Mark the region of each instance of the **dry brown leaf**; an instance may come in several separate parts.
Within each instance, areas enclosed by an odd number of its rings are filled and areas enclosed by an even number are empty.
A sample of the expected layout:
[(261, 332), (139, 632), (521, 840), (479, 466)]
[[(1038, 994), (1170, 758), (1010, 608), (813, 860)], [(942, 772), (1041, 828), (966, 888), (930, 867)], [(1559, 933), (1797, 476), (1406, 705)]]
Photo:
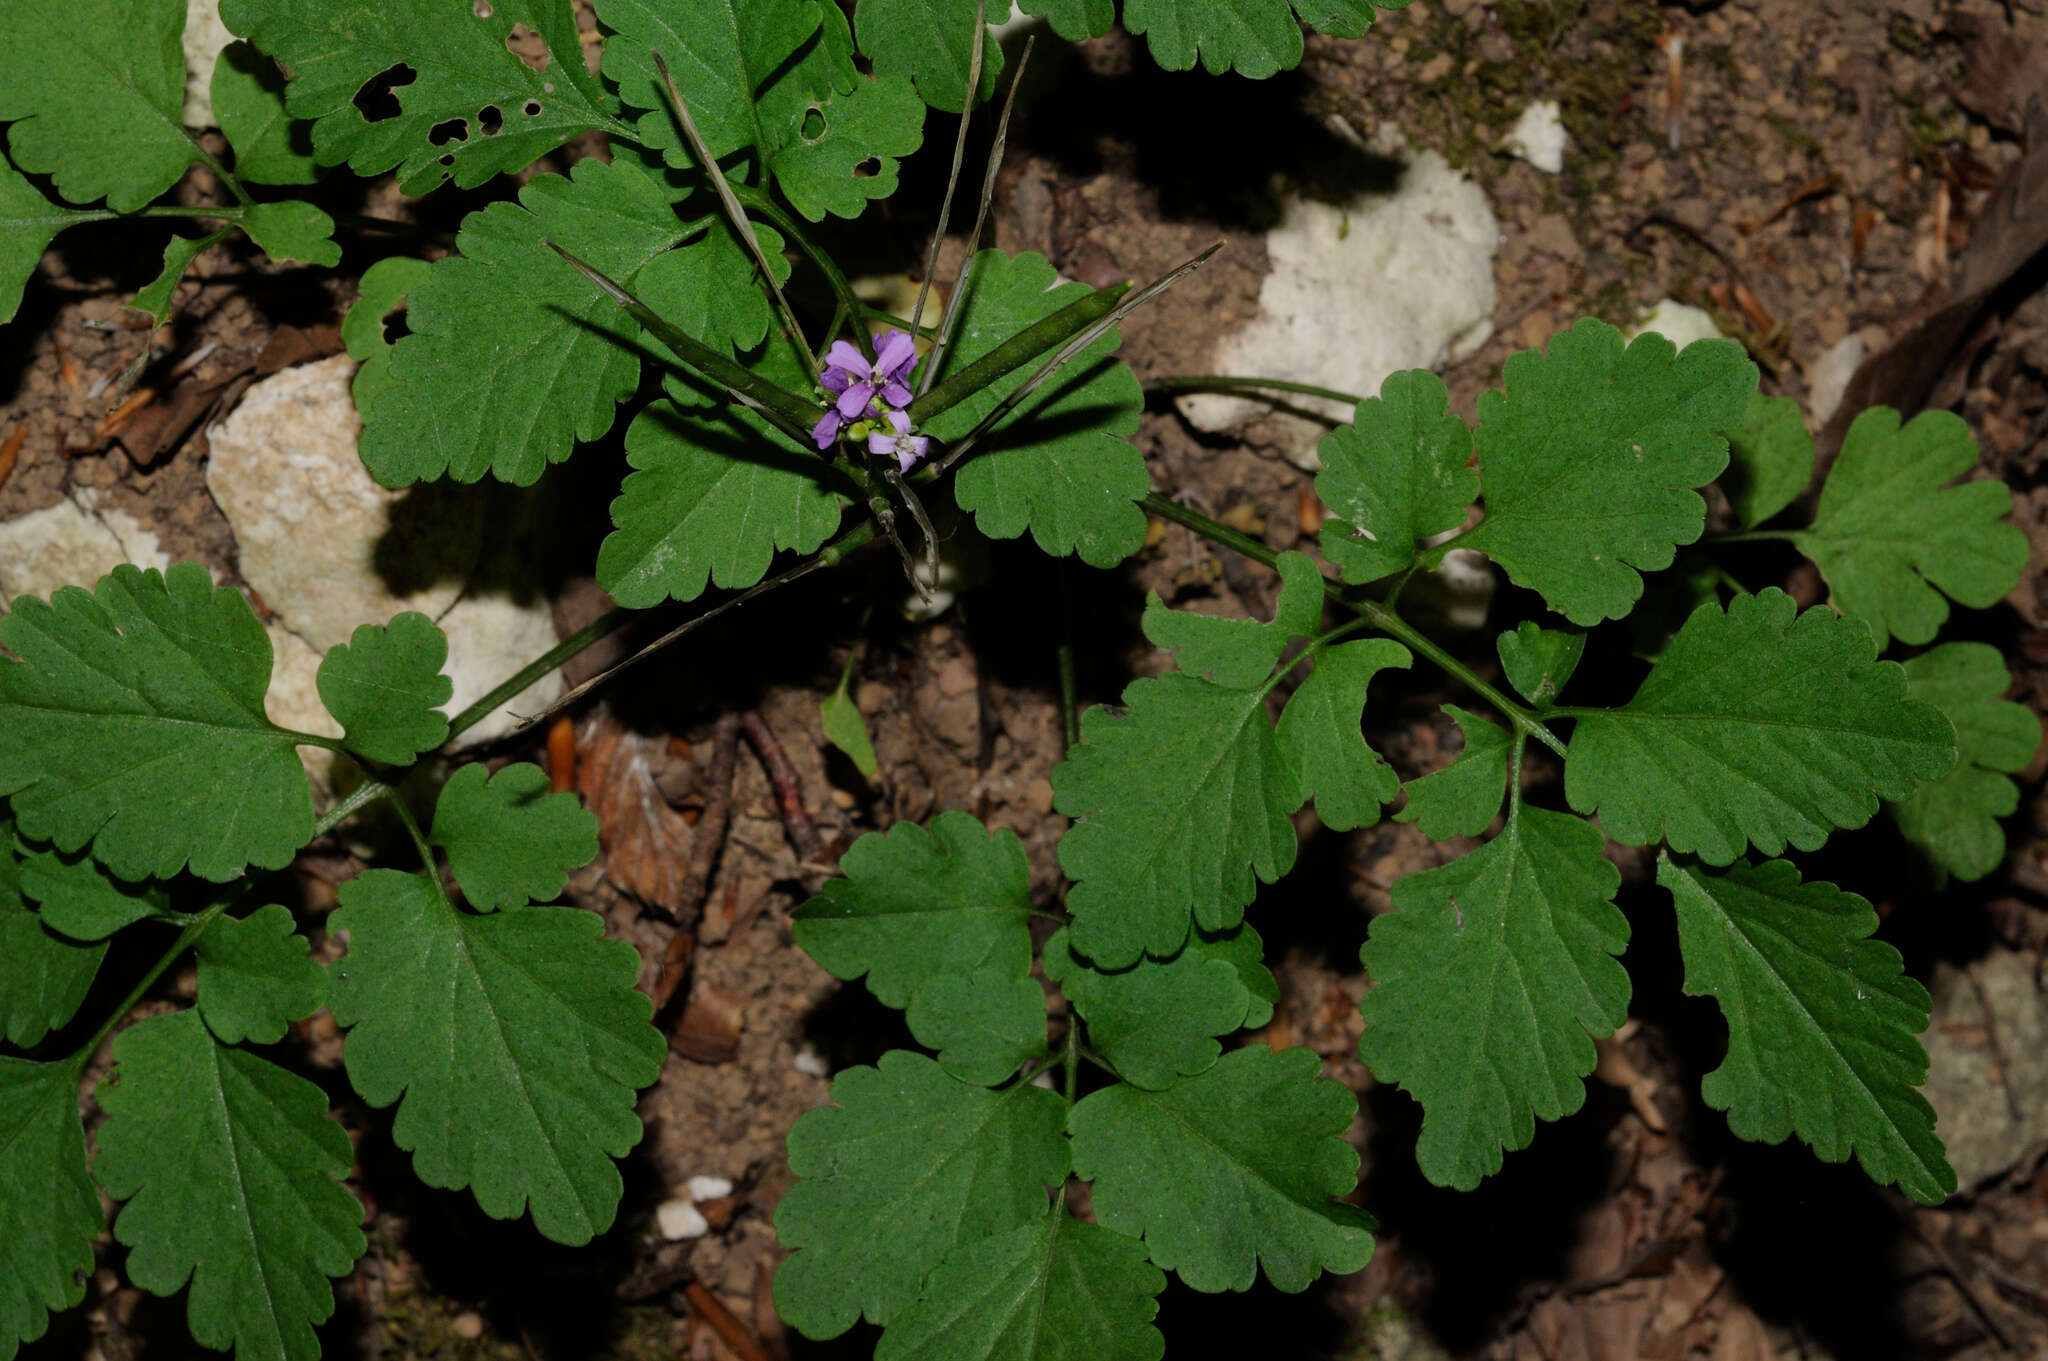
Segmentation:
[(616, 888), (652, 906), (674, 910), (689, 868), (692, 833), (681, 813), (666, 803), (656, 786), (651, 760), (659, 740), (629, 731), (602, 709), (583, 722), (577, 740), (576, 784), (588, 807), (598, 816), (607, 878)]

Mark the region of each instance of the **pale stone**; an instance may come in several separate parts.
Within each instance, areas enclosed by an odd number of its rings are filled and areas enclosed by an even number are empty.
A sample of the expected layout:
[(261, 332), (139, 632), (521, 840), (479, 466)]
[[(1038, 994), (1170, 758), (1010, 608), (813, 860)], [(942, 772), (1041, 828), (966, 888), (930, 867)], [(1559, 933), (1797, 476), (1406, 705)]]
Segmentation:
[(1704, 309), (1666, 297), (1658, 302), (1640, 316), (1635, 326), (1627, 332), (1630, 339), (1647, 332), (1656, 332), (1682, 350), (1696, 340), (1724, 338), (1711, 315)]
[(826, 1059), (814, 1048), (807, 1045), (797, 1049), (792, 1061), (792, 1066), (799, 1072), (808, 1076), (821, 1079), (829, 1076), (830, 1069)]
[(1822, 354), (1807, 370), (1808, 395), (1807, 403), (1809, 417), (1815, 427), (1826, 425), (1839, 408), (1849, 383), (1867, 356), (1868, 346), (1862, 333), (1850, 333)]
[(123, 563), (162, 570), (169, 562), (155, 537), (122, 511), (94, 509), (92, 492), (82, 489), (76, 497), (0, 524), (0, 603), (28, 594), (46, 599), (63, 586), (74, 585), (91, 591), (99, 579)]
[(1561, 172), (1568, 135), (1562, 123), (1559, 103), (1554, 100), (1539, 100), (1529, 105), (1503, 140), (1503, 149), (1545, 173), (1556, 174)]
[(186, 83), (182, 117), (183, 126), (195, 129), (215, 126), (215, 116), (211, 101), (210, 86), (220, 51), (236, 39), (222, 23), (219, 13), (219, 0), (187, 0), (187, 15), (183, 38), (183, 47), (186, 69)]
[[(2048, 1138), (2048, 1029), (2031, 956), (1996, 948), (1972, 963), (1968, 972), (1937, 962), (1930, 984), (1933, 1021), (1921, 1037), (1930, 1059), (1929, 1078), (1922, 1091), (1936, 1112), (1938, 1130), (1963, 1193), (2031, 1159)], [(1961, 1037), (1987, 1028), (1996, 1037), (1997, 1049)], [(2008, 1067), (2001, 1073), (1997, 1062), (2001, 1054)]]
[(690, 1198), (696, 1202), (718, 1199), (731, 1195), (734, 1186), (728, 1178), (712, 1175), (697, 1175), (689, 1178), (686, 1184)]
[(709, 1231), (708, 1221), (689, 1199), (673, 1198), (661, 1204), (656, 1211), (657, 1226), (662, 1239), (672, 1242), (700, 1238)]
[[(1484, 190), (1451, 169), (1439, 154), (1426, 150), (1410, 154), (1392, 190), (1362, 193), (1344, 206), (1294, 198), (1285, 204), (1281, 223), (1265, 237), (1271, 270), (1261, 286), (1258, 315), (1219, 341), (1208, 366), (1215, 373), (1283, 378), (1371, 397), (1394, 371), (1438, 367), (1487, 336), (1495, 300), (1493, 262), (1501, 235)], [(1211, 433), (1238, 432), (1271, 410), (1266, 404), (1228, 396), (1197, 394), (1179, 398), (1180, 409), (1192, 424)], [(1309, 471), (1321, 466), (1314, 449), (1325, 427), (1298, 418), (1279, 417), (1276, 444), (1292, 460)], [(1343, 404), (1290, 396), (1287, 401), (1347, 420), (1352, 412)]]

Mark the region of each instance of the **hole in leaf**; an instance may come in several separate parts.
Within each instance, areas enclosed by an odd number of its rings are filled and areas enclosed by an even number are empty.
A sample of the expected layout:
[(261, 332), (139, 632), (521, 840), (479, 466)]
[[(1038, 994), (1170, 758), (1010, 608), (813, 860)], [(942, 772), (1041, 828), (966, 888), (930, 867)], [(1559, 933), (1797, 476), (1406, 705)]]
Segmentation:
[(438, 163), (444, 167), (451, 167), (454, 163), (454, 156), (451, 154), (444, 154), (438, 158)]
[(490, 0), (474, 0), (473, 9), (475, 16), (481, 19), (488, 19), (492, 17), (494, 10)]
[(477, 119), (484, 136), (494, 136), (502, 131), (504, 119), (501, 111), (496, 105), (487, 105), (478, 112)]
[(827, 122), (820, 109), (814, 105), (805, 112), (800, 124), (799, 134), (805, 141), (814, 143), (824, 136), (827, 129)]
[(404, 110), (395, 91), (413, 83), (417, 78), (417, 72), (409, 65), (401, 62), (390, 67), (370, 79), (356, 92), (351, 101), (367, 122), (375, 123), (399, 117)]
[(394, 344), (411, 333), (408, 322), (407, 308), (402, 304), (383, 318), (380, 324), (383, 337), (386, 344)]
[(548, 70), (551, 55), (544, 39), (535, 31), (522, 22), (515, 23), (505, 39), (506, 48), (530, 69), (538, 73)]
[(543, 110), (539, 100), (528, 99), (521, 110), (526, 117), (537, 117)]
[(852, 173), (857, 178), (871, 178), (880, 173), (881, 163), (879, 159), (871, 156), (855, 166)]
[(468, 120), (456, 117), (438, 124), (430, 129), (428, 141), (434, 146), (442, 146), (451, 141), (466, 142), (468, 138)]

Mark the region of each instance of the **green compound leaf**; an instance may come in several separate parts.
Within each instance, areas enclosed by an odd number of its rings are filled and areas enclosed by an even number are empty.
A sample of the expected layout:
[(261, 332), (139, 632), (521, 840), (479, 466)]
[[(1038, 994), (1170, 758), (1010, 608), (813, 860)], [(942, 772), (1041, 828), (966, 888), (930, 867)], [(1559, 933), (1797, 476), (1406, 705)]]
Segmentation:
[(1816, 451), (1797, 402), (1783, 397), (1768, 397), (1753, 393), (1741, 424), (1724, 432), (1729, 443), (1730, 463), (1719, 480), (1742, 528), (1751, 528), (1773, 517), (1797, 498), (1812, 478)]
[[(935, 109), (956, 114), (962, 111), (973, 48), (976, 0), (868, 0), (855, 14), (860, 50), (872, 61), (875, 71), (912, 80), (920, 97)], [(982, 77), (976, 99), (987, 99), (1006, 61), (1000, 44), (991, 33), (984, 43)], [(1001, 19), (999, 3), (986, 6), (989, 20)]]
[(1276, 565), (1282, 584), (1276, 603), (1274, 620), (1230, 619), (1171, 609), (1154, 593), (1149, 592), (1141, 623), (1147, 638), (1160, 648), (1174, 650), (1177, 669), (1186, 675), (1202, 677), (1228, 689), (1264, 687), (1285, 648), (1293, 639), (1316, 633), (1323, 607), (1323, 580), (1313, 559), (1300, 552), (1281, 553)]
[(94, 215), (50, 202), (0, 157), (0, 324), (11, 320), (19, 306), (23, 289), (55, 236), (66, 227)]
[(1069, 1165), (1064, 1103), (1056, 1093), (1025, 1083), (995, 1092), (955, 1080), (929, 1058), (901, 1050), (884, 1053), (877, 1067), (849, 1068), (831, 1084), (831, 1105), (802, 1114), (788, 1134), (789, 1169), (801, 1179), (784, 1195), (774, 1217), (777, 1238), (792, 1253), (775, 1272), (774, 1297), (780, 1317), (811, 1339), (841, 1335), (860, 1317), (887, 1325), (917, 1300), (927, 1274), (954, 1248), (1037, 1222), (1047, 1211), (1047, 1187), (1063, 1180)]
[(1373, 984), (1361, 1003), (1366, 1022), (1359, 1056), (1381, 1081), (1398, 1083), (1423, 1105), (1425, 1116), (1416, 1156), (1423, 1173), (1438, 1184), (1469, 1190), (1502, 1166), (1503, 1152), (1528, 1146), (1537, 1119), (1553, 1120), (1577, 1111), (1585, 1099), (1583, 1079), (1596, 1065), (1594, 1038), (1609, 1035), (1625, 1019), (1631, 984), (1618, 960), (1630, 931), (1612, 901), (1620, 872), (1604, 858), (1601, 833), (1577, 817), (1520, 806), (1497, 838), (1447, 866), (1406, 876), (1394, 885), (1393, 912), (1375, 919), (1361, 957)]
[(799, 63), (778, 79), (762, 99), (759, 113), (770, 149), (769, 167), (786, 198), (806, 217), (817, 222), (829, 213), (850, 218), (859, 216), (868, 202), (893, 196), (898, 182), (898, 158), (916, 151), (922, 142), (925, 107), (909, 80), (900, 75), (860, 76), (853, 63), (851, 34), (837, 5), (824, 7), (824, 29)]
[(423, 614), (405, 611), (385, 625), (360, 625), (347, 643), (329, 649), (318, 668), (317, 687), (324, 705), (343, 728), (348, 749), (371, 760), (407, 765), (421, 753), (435, 749), (448, 740), (448, 720), (438, 709), (452, 699), (453, 683), (442, 671), (447, 659), (446, 635)]
[(319, 167), (313, 151), (310, 125), (292, 118), (286, 108), (286, 80), (276, 64), (246, 41), (229, 44), (219, 55), (211, 83), (210, 96), (216, 119), (234, 151), (234, 172), (243, 182), (273, 185), (305, 185), (316, 181)]
[(1179, 953), (1188, 935), (1190, 914), (1202, 928), (1218, 932), (1237, 925), (1258, 881), (1274, 882), (1293, 865), (1298, 843), (1289, 817), (1303, 802), (1298, 781), (1278, 748), (1266, 716), (1264, 690), (1234, 691), (1178, 673), (1134, 681), (1122, 694), (1126, 712), (1114, 716), (1098, 705), (1082, 715), (1081, 740), (1052, 774), (1056, 808), (1075, 822), (1061, 840), (1058, 858), (1074, 886), (1069, 896), (1073, 948), (1102, 968), (1124, 968), (1147, 952), (1164, 959)]
[[(1262, 79), (1299, 64), (1304, 49), (1299, 24), (1305, 22), (1321, 32), (1344, 37), (1360, 37), (1373, 20), (1376, 10), (1400, 9), (1408, 0), (1294, 0), (1291, 9), (1286, 0), (1124, 0), (1124, 24), (1133, 33), (1147, 36), (1153, 58), (1167, 70), (1187, 70), (1199, 56), (1205, 70), (1215, 75), (1231, 69), (1248, 78)], [(1053, 0), (1064, 8), (1075, 0)]]
[(601, 73), (616, 83), (622, 103), (642, 112), (634, 125), (635, 141), (666, 153), (670, 165), (695, 164), (659, 79), (651, 55), (658, 51), (668, 65), (698, 131), (714, 159), (763, 142), (754, 104), (756, 94), (820, 27), (820, 0), (598, 0), (597, 15), (614, 33), (605, 44)]
[[(1114, 327), (1069, 362), (1062, 372), (1006, 416), (955, 476), (956, 499), (991, 539), (1015, 538), (1029, 528), (1039, 547), (1056, 556), (1076, 554), (1093, 567), (1112, 567), (1142, 547), (1146, 519), (1136, 504), (1150, 489), (1143, 458), (1126, 437), (1136, 432), (1143, 407), (1142, 389), (1128, 367), (1113, 357), (1121, 336)], [(1056, 284), (1057, 273), (1044, 257), (1030, 252), (1011, 257), (990, 249), (977, 255), (964, 287), (968, 290), (939, 378), (951, 377), (1027, 327), (1090, 294), (1085, 284)], [(960, 440), (1036, 369), (1030, 365), (1002, 377), (927, 422), (926, 431), (942, 442)]]
[(993, 1086), (1013, 1076), (1024, 1063), (1045, 1053), (1047, 1040), (1045, 997), (1041, 985), (1029, 977), (1015, 976), (1011, 970), (997, 965), (965, 974), (940, 975), (927, 980), (914, 991), (905, 1019), (917, 1042), (937, 1051), (939, 1064), (954, 1079), (980, 1086)]
[(1681, 353), (1663, 336), (1647, 332), (1625, 347), (1619, 330), (1590, 318), (1552, 337), (1548, 351), (1522, 351), (1505, 361), (1504, 388), (1481, 394), (1477, 437), (1487, 514), (1479, 525), (1423, 558), (1433, 565), (1453, 545), (1487, 553), (1519, 584), (1539, 592), (1549, 606), (1582, 627), (1627, 614), (1644, 592), (1640, 571), (1670, 567), (1677, 545), (1695, 542), (1704, 524), (1705, 502), (1693, 489), (1715, 479), (1727, 462), (1726, 441), (1717, 432), (1740, 424), (1758, 377), (1738, 344), (1720, 340), (1696, 342)]
[(875, 1361), (1160, 1361), (1165, 1340), (1151, 1324), (1165, 1280), (1137, 1240), (1093, 1224), (1082, 1224), (1055, 1207), (1038, 1222), (957, 1247), (933, 1268), (922, 1297), (891, 1324), (876, 1346)]
[(1712, 996), (1719, 1002), (1729, 1028), (1728, 1060), (1702, 1080), (1702, 1094), (1709, 1105), (1727, 1112), (1733, 1133), (1747, 1140), (1776, 1144), (1795, 1132), (1826, 1162), (1843, 1162), (1853, 1153), (1875, 1182), (1894, 1183), (1921, 1203), (1937, 1204), (1958, 1186), (1934, 1128), (1935, 1112), (1916, 1089), (1928, 1076), (1928, 1058), (1917, 1036), (1928, 1024), (1931, 1003), (1925, 989), (1903, 973), (1900, 954), (1890, 945), (1868, 939), (1879, 923), (1866, 900), (1822, 882), (1804, 883), (1790, 862), (1741, 863), (1718, 873), (1660, 858), (1656, 877), (1675, 899), (1688, 994)]
[(1960, 758), (1954, 770), (1888, 806), (1902, 834), (1941, 871), (1967, 881), (1982, 878), (2003, 862), (2007, 843), (1998, 819), (2017, 811), (2019, 793), (2015, 782), (2005, 776), (2024, 769), (2041, 743), (2041, 722), (2024, 706), (2001, 698), (2011, 680), (1998, 649), (1979, 643), (1946, 643), (1904, 663), (1911, 695), (1940, 709), (1955, 727)]
[(264, 706), (273, 653), (264, 629), (237, 590), (213, 587), (205, 566), (180, 562), (165, 575), (124, 565), (100, 580), (93, 593), (66, 586), (50, 602), (20, 597), (0, 625), (0, 642), (23, 660), (0, 665), (0, 793), (9, 794), (22, 834), (70, 853), (91, 842), (94, 855), (120, 878), (168, 877), (187, 867), (200, 877), (224, 883), (250, 866), (281, 868), (311, 835), (313, 816), (308, 780), (294, 752), (295, 735), (269, 723)]
[(50, 1315), (79, 1305), (94, 1267), (93, 1243), (104, 1225), (98, 1194), (89, 1175), (86, 1144), (78, 1107), (79, 1070), (73, 1063), (40, 1063), (0, 1056), (0, 1180), (9, 1190), (0, 1199), (0, 1356), (13, 1357), (19, 1344), (42, 1336)]
[(309, 957), (309, 943), (296, 933), (291, 910), (273, 903), (242, 919), (217, 919), (197, 941), (197, 1007), (207, 1026), (224, 1044), (278, 1042), (292, 1022), (306, 1018), (327, 1003), (328, 972)]
[(514, 485), (531, 485), (548, 465), (566, 459), (576, 442), (594, 440), (611, 427), (616, 407), (639, 383), (638, 329), (619, 307), (546, 245), (552, 240), (630, 289), (645, 266), (687, 235), (658, 182), (623, 158), (608, 164), (590, 157), (577, 163), (571, 176), (539, 175), (520, 191), (520, 203), (498, 202), (466, 218), (457, 241), (462, 254), (441, 260), (411, 292), (406, 320), (410, 331), (390, 352), (388, 376), (367, 416), (360, 454), (376, 479), (391, 487), (448, 475), (461, 482), (475, 482), (487, 472)]
[(1304, 1289), (1323, 1271), (1346, 1273), (1362, 1268), (1371, 1257), (1373, 1220), (1365, 1212), (1329, 1199), (1353, 1190), (1360, 1158), (1342, 1136), (1356, 1113), (1355, 1097), (1339, 1083), (1319, 1076), (1320, 1062), (1309, 1049), (1274, 1050), (1257, 1044), (1229, 1053), (1205, 1072), (1157, 1093), (1122, 1083), (1085, 1097), (1069, 1115), (1075, 1174), (1094, 1183), (1092, 1205), (1099, 1224), (1144, 1239), (1153, 1262), (1201, 1292), (1249, 1289), (1260, 1266), (1275, 1288), (1291, 1293)]
[(1335, 517), (1324, 522), (1320, 540), (1323, 553), (1353, 583), (1371, 582), (1403, 570), (1414, 561), (1418, 544), (1428, 537), (1460, 527), (1479, 490), (1478, 473), (1468, 465), (1473, 445), (1473, 433), (1463, 420), (1447, 413), (1448, 393), (1441, 379), (1426, 370), (1396, 372), (1383, 383), (1380, 396), (1358, 404), (1352, 425), (1334, 428), (1317, 446), (1323, 467), (1315, 479), (1316, 491)]
[(1599, 816), (1607, 834), (1623, 844), (1646, 845), (1662, 839), (1675, 851), (1698, 854), (1711, 864), (1728, 864), (1750, 843), (1767, 854), (1818, 848), (1832, 829), (1862, 827), (1881, 799), (1905, 798), (1918, 782), (1941, 778), (1955, 762), (1955, 731), (1936, 707), (1908, 697), (1904, 671), (1877, 660), (1867, 629), (1820, 606), (1799, 614), (1791, 598), (1774, 588), (1720, 606), (1705, 604), (1692, 614), (1627, 706), (1581, 713), (1566, 756), (1566, 794), (1574, 810)]
[(1062, 38), (1076, 42), (1103, 35), (1114, 26), (1116, 16), (1113, 0), (1020, 0), (1015, 7), (1030, 15), (1045, 19)]
[(202, 154), (181, 123), (185, 81), (183, 0), (15, 0), (7, 8), (7, 41), (0, 45), (0, 123), (12, 122), (7, 139), (15, 163), (24, 172), (51, 176), (59, 193), (75, 204), (105, 198), (114, 212), (134, 212), (171, 187)]
[[(132, 923), (168, 913), (169, 894), (161, 885), (128, 883), (110, 877), (86, 852), (67, 855), (20, 846), (19, 883), (20, 895), (32, 901), (47, 928), (81, 942), (101, 941)], [(7, 890), (0, 886), (0, 900), (5, 898)]]
[(1513, 632), (1503, 632), (1497, 639), (1497, 651), (1510, 684), (1529, 702), (1539, 708), (1550, 708), (1574, 672), (1584, 651), (1587, 636), (1578, 630), (1547, 630), (1530, 621), (1522, 621)]
[[(600, 127), (624, 130), (592, 102), (581, 78), (582, 56), (572, 29), (549, 15), (558, 0), (496, 0), (492, 5), (423, 7), (378, 0), (333, 0), (313, 6), (297, 0), (221, 0), (221, 21), (292, 72), (286, 104), (291, 116), (311, 121), (316, 160), (324, 166), (346, 162), (361, 176), (397, 170), (401, 191), (422, 196), (450, 177), (459, 188), (472, 188), (498, 174), (516, 172), (583, 132)], [(543, 36), (551, 46), (549, 73), (535, 72), (507, 48), (506, 39), (519, 21)]]
[(430, 262), (406, 256), (393, 256), (376, 262), (360, 276), (359, 298), (346, 315), (339, 331), (349, 354), (360, 364), (351, 388), (358, 410), (367, 416), (390, 379), (390, 355), (395, 345), (386, 339), (386, 319), (404, 306), (412, 290), (423, 282), (432, 268)]
[[(729, 353), (760, 347), (774, 321), (774, 310), (760, 282), (754, 260), (728, 223), (717, 219), (694, 241), (656, 256), (641, 274), (639, 294), (662, 317), (705, 344)], [(791, 274), (781, 235), (768, 226), (754, 224), (755, 238), (769, 261), (778, 285), (786, 285)], [(767, 376), (793, 390), (803, 390), (809, 382), (796, 356), (780, 346), (770, 354), (769, 363), (783, 362)], [(720, 400), (695, 391), (696, 383), (685, 399)], [(671, 377), (671, 393), (680, 397), (677, 380)]]
[(669, 599), (694, 600), (710, 583), (722, 588), (750, 587), (764, 578), (778, 551), (814, 552), (838, 527), (848, 498), (836, 489), (841, 476), (813, 450), (804, 447), (737, 402), (705, 410), (683, 408), (665, 399), (640, 412), (626, 433), (626, 456), (632, 468), (610, 510), (615, 529), (600, 548), (596, 572), (599, 584), (622, 606), (645, 609)]
[(0, 885), (0, 1037), (25, 1049), (41, 1042), (51, 1031), (67, 1024), (78, 1011), (105, 955), (106, 943), (77, 941), (51, 931), (36, 913), (25, 907), (9, 885)]
[(514, 763), (490, 774), (482, 763), (472, 763), (455, 772), (440, 794), (428, 840), (446, 852), (450, 867), (471, 908), (484, 912), (554, 900), (563, 892), (569, 874), (592, 861), (599, 851), (598, 820), (572, 793), (553, 793), (547, 771), (532, 763)]
[(418, 875), (373, 869), (343, 885), (331, 928), (349, 932), (349, 954), (333, 967), (331, 1011), (348, 1033), (344, 1057), (355, 1090), (374, 1108), (399, 1102), (392, 1135), (428, 1185), (450, 1189), (471, 1187), (482, 1210), (496, 1218), (513, 1218), (530, 1208), (536, 1229), (557, 1242), (580, 1245), (611, 1224), (624, 1185), (615, 1164), (641, 1137), (634, 1092), (656, 1080), (666, 1049), (645, 996), (634, 989), (639, 956), (628, 944), (602, 939), (603, 923), (594, 913), (566, 907), (517, 907), (486, 916), (458, 912)]
[(2026, 563), (2029, 548), (2023, 531), (2001, 519), (2011, 510), (2011, 492), (1997, 480), (1973, 480), (1946, 486), (1977, 465), (1977, 446), (1962, 418), (1945, 411), (1926, 411), (1902, 427), (1898, 412), (1874, 407), (1855, 419), (1825, 483), (1813, 526), (1788, 537), (1822, 569), (1838, 611), (1869, 626), (1881, 652), (1891, 636), (1911, 645), (1930, 642), (1948, 617), (1947, 597), (1970, 608), (1989, 608), (2014, 586)]
[(176, 291), (193, 261), (213, 245), (226, 238), (231, 229), (224, 228), (201, 237), (189, 237), (175, 234), (166, 242), (163, 266), (158, 276), (138, 292), (128, 305), (151, 316), (153, 326), (163, 326), (173, 310)]
[(324, 266), (333, 266), (340, 261), (340, 248), (332, 239), (334, 221), (327, 213), (308, 203), (287, 200), (253, 205), (247, 210), (240, 224), (249, 237), (273, 259), (280, 261), (296, 260)]
[(848, 981), (866, 974), (869, 991), (886, 1006), (904, 1010), (926, 980), (964, 974), (985, 966), (999, 967), (1010, 977), (1024, 977), (1030, 966), (1028, 871), (1020, 840), (1008, 829), (988, 830), (967, 813), (947, 810), (933, 819), (928, 830), (906, 821), (859, 838), (840, 861), (843, 874), (794, 911), (793, 933), (797, 944), (831, 975)]
[(1423, 833), (1435, 840), (1481, 836), (1499, 812), (1510, 774), (1509, 763), (1513, 745), (1512, 735), (1489, 720), (1447, 703), (1442, 706), (1457, 724), (1464, 741), (1464, 749), (1446, 768), (1406, 783), (1407, 802), (1394, 818), (1400, 822), (1418, 822)]
[[(1205, 1071), (1217, 1061), (1222, 1049), (1215, 1037), (1229, 1034), (1245, 1024), (1253, 999), (1235, 962), (1195, 932), (1181, 953), (1167, 962), (1144, 958), (1128, 968), (1112, 972), (1098, 970), (1071, 952), (1066, 929), (1051, 936), (1044, 950), (1044, 969), (1086, 1021), (1090, 1046), (1105, 1057), (1124, 1081), (1152, 1090), (1169, 1087), (1181, 1077)], [(1237, 928), (1257, 943), (1256, 933), (1247, 925)]]
[(95, 1175), (111, 1197), (127, 1202), (116, 1217), (114, 1237), (130, 1249), (126, 1273), (134, 1285), (167, 1296), (190, 1284), (187, 1315), (192, 1337), (206, 1347), (235, 1350), (237, 1361), (317, 1361), (320, 1351), (313, 1329), (334, 1312), (329, 1278), (346, 1275), (365, 1248), (361, 1205), (340, 1183), (353, 1163), (347, 1134), (327, 1114), (327, 1099), (316, 1085), (239, 1048), (219, 1044), (192, 1010), (142, 1020), (115, 1038), (113, 1075), (99, 1087), (98, 1100), (108, 1118), (99, 1131)]
[(1304, 799), (1314, 797), (1319, 818), (1333, 830), (1343, 831), (1370, 826), (1378, 820), (1382, 805), (1392, 802), (1399, 790), (1399, 777), (1365, 742), (1361, 728), (1369, 681), (1382, 669), (1405, 669), (1413, 661), (1407, 649), (1389, 640), (1373, 639), (1340, 644), (1317, 653), (1310, 674), (1288, 701), (1274, 735), (1281, 760), (1293, 771)]

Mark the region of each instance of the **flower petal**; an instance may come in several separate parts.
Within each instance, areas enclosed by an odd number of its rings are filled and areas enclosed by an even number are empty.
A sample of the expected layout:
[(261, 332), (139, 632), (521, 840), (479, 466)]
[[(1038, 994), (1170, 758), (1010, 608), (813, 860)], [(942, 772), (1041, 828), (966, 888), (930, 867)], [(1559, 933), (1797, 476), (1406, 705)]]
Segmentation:
[(882, 386), (881, 393), (884, 401), (893, 407), (903, 407), (909, 405), (914, 395), (909, 387), (898, 378), (887, 378), (886, 383)]
[(850, 420), (859, 417), (869, 405), (874, 394), (874, 383), (866, 381), (850, 384), (838, 397), (835, 404), (839, 415)]
[(825, 357), (828, 366), (840, 368), (853, 377), (861, 379), (872, 377), (873, 370), (869, 362), (854, 345), (844, 340), (838, 340), (829, 348)]
[(870, 455), (881, 456), (896, 453), (899, 443), (899, 437), (877, 431), (869, 435), (867, 445)]
[(909, 333), (891, 328), (878, 337), (876, 372), (884, 376), (901, 378), (917, 363), (915, 344)]
[(895, 409), (888, 409), (883, 412), (883, 417), (892, 429), (895, 435), (901, 437), (909, 434), (911, 427), (910, 420), (905, 412)]
[(828, 410), (813, 428), (812, 437), (818, 449), (823, 450), (828, 448), (836, 437), (844, 420), (837, 410)]

